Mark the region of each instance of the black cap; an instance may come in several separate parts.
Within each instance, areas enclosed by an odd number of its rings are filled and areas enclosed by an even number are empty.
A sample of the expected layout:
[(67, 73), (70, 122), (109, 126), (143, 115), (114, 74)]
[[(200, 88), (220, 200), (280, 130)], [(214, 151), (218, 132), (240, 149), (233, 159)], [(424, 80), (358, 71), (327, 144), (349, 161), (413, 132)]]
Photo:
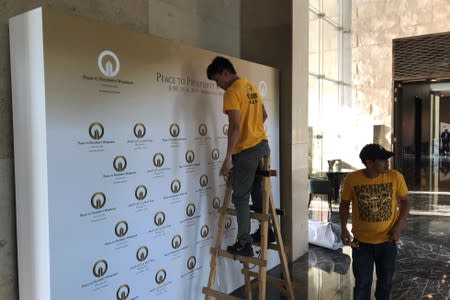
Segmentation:
[(392, 152), (388, 151), (378, 144), (366, 144), (362, 149), (359, 155), (360, 158), (363, 162), (367, 160), (386, 159), (387, 159), (393, 156), (395, 154)]

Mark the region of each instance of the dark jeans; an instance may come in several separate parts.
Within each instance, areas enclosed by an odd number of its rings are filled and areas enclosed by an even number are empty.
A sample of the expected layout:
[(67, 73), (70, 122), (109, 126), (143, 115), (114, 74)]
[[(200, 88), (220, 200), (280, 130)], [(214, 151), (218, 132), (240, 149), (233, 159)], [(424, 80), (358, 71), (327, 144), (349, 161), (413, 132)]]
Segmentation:
[(382, 300), (389, 299), (392, 285), (392, 280), (395, 269), (395, 260), (397, 253), (397, 247), (390, 241), (379, 244), (369, 244), (358, 242), (360, 246), (352, 248), (352, 253), (353, 261), (352, 266), (355, 279), (354, 296), (354, 300), (370, 300), (370, 295), (372, 282), (373, 268), (375, 263), (377, 278), (376, 289), (375, 296), (377, 300)]
[(263, 190), (262, 189), (262, 176), (255, 174), (262, 158), (270, 155), (270, 150), (267, 139), (263, 141), (253, 147), (244, 150), (232, 156), (232, 190), (233, 188), (232, 200), (235, 206), (237, 213), (238, 230), (237, 239), (243, 244), (250, 242), (251, 244), (252, 240), (250, 233), (250, 220), (249, 199), (251, 193), (253, 205), (257, 207), (262, 207)]

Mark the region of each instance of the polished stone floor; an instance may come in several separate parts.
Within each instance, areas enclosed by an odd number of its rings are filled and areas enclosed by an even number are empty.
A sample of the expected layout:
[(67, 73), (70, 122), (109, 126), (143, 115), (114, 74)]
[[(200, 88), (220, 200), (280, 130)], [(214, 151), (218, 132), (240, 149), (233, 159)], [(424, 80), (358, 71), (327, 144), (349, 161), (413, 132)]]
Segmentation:
[[(418, 299), (450, 299), (450, 192), (435, 193), (431, 192), (411, 192), (410, 196), (413, 203), (413, 207), (400, 242), (395, 275), (393, 281), (392, 299), (403, 299), (407, 300)], [(291, 274), (294, 281), (299, 283), (300, 287), (295, 290), (296, 299), (321, 299), (325, 300), (336, 299), (348, 300), (353, 298), (353, 276), (351, 268), (351, 247), (345, 247), (335, 251), (309, 244), (309, 252), (296, 261), (291, 266)], [(310, 219), (328, 221), (328, 210), (327, 203), (319, 199), (312, 200)], [(284, 299), (274, 287), (268, 286), (266, 299)], [(339, 224), (338, 208), (337, 204), (333, 204), (333, 212), (331, 216), (331, 222)], [(276, 276), (280, 276), (281, 272), (278, 266), (269, 272)], [(243, 298), (243, 287), (232, 294)], [(255, 294), (254, 299), (258, 299)]]

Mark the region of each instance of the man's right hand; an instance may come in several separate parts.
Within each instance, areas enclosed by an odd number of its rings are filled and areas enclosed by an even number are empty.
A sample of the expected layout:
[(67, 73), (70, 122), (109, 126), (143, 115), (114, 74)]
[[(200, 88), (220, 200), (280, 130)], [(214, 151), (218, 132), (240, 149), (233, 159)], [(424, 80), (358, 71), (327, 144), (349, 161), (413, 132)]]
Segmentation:
[(342, 227), (341, 238), (344, 245), (350, 246), (351, 242), (351, 237), (350, 233), (346, 227), (344, 227), (343, 229)]

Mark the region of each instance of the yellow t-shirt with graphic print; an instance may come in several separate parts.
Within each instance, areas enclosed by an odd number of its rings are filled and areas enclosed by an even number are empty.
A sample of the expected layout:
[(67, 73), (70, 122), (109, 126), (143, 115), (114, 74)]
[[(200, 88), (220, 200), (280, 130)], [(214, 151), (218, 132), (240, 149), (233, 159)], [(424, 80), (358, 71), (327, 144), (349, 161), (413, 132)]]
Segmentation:
[(264, 128), (263, 111), (263, 101), (256, 87), (246, 79), (241, 78), (234, 81), (231, 86), (226, 89), (223, 99), (223, 110), (225, 113), (230, 110), (239, 110), (240, 114), (240, 133), (239, 140), (233, 152), (235, 154), (252, 147), (256, 145), (265, 139), (267, 139)]
[(364, 175), (362, 170), (358, 170), (347, 175), (344, 180), (342, 195), (342, 201), (351, 201), (352, 205), (352, 231), (355, 238), (359, 241), (372, 244), (382, 243), (388, 240), (388, 233), (394, 225), (398, 216), (398, 208), (396, 196), (407, 196), (408, 190), (405, 181), (401, 173), (395, 170), (389, 170), (375, 178), (369, 178)]

